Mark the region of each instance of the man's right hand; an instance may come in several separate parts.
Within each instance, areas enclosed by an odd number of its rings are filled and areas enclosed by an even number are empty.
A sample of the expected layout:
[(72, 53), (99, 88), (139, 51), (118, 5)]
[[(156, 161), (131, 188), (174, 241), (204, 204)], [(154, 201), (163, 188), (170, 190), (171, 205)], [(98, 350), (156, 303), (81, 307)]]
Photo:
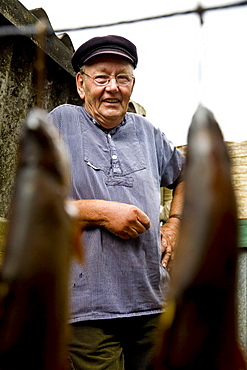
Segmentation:
[(114, 202), (110, 202), (112, 207), (107, 214), (107, 219), (102, 224), (107, 230), (120, 237), (124, 239), (135, 238), (146, 231), (150, 226), (150, 221), (147, 215), (138, 208), (136, 206), (123, 203)]
[(79, 200), (75, 201), (70, 201), (77, 206), (79, 217), (79, 221), (83, 229), (92, 226), (104, 226), (107, 230), (123, 239), (135, 238), (150, 228), (150, 221), (147, 215), (136, 206), (117, 202), (101, 200)]

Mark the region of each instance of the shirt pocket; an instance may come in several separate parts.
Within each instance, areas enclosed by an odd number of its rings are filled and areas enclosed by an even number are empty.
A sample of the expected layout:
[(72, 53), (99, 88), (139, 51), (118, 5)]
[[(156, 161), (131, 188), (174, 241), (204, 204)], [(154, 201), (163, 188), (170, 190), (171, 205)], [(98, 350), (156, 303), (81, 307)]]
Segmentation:
[(146, 169), (145, 157), (142, 148), (134, 131), (130, 133), (131, 137), (131, 141), (128, 137), (116, 134), (112, 135), (109, 140), (106, 133), (101, 133), (101, 135), (97, 135), (92, 138), (87, 132), (84, 132), (83, 142), (84, 152), (84, 160), (91, 169), (95, 171), (103, 171), (105, 176), (105, 184), (108, 186), (123, 186), (132, 187), (134, 180), (134, 173)]

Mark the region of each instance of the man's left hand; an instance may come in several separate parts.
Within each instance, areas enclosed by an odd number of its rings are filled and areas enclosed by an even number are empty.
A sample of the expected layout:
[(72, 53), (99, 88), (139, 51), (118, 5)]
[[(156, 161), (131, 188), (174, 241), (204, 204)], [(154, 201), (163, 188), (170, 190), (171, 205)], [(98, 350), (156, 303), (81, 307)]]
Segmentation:
[(177, 219), (169, 219), (166, 224), (160, 227), (161, 237), (161, 244), (162, 258), (161, 263), (165, 269), (166, 268), (169, 272), (172, 267), (173, 261), (174, 259), (177, 240), (180, 227), (180, 223), (181, 221)]

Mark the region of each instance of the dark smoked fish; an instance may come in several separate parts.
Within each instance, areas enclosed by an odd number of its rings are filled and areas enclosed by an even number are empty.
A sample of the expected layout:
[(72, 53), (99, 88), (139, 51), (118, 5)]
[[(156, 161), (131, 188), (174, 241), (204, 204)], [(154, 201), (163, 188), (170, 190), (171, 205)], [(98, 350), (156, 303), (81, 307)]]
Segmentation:
[(4, 261), (1, 268), (0, 283), (0, 370), (22, 369), (43, 370), (59, 370), (66, 369), (66, 345), (68, 338), (67, 326), (68, 304), (68, 277), (70, 256), (75, 245), (76, 231), (76, 218), (72, 208), (68, 209), (66, 205), (67, 192), (69, 183), (69, 169), (67, 152), (59, 140), (55, 129), (50, 123), (46, 114), (43, 110), (35, 109), (27, 117), (20, 147), (20, 156), (13, 199)]
[(154, 370), (242, 370), (246, 367), (237, 342), (236, 303), (236, 271), (237, 249), (237, 219), (235, 198), (231, 180), (230, 161), (221, 131), (212, 113), (205, 107), (199, 106), (193, 117), (188, 136), (186, 177), (185, 178), (185, 201), (181, 229), (174, 266), (171, 272), (171, 285), (167, 308), (167, 312), (162, 315), (160, 332), (158, 336)]

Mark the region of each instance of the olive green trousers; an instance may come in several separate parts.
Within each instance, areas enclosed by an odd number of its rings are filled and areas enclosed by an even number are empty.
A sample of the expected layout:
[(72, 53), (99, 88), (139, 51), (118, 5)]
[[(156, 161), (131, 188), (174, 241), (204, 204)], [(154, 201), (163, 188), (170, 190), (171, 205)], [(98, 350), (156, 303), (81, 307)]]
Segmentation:
[(157, 326), (158, 324), (159, 315), (147, 315), (135, 317), (104, 320), (94, 320), (72, 324), (72, 339), (69, 348), (70, 370), (152, 370), (150, 365)]

